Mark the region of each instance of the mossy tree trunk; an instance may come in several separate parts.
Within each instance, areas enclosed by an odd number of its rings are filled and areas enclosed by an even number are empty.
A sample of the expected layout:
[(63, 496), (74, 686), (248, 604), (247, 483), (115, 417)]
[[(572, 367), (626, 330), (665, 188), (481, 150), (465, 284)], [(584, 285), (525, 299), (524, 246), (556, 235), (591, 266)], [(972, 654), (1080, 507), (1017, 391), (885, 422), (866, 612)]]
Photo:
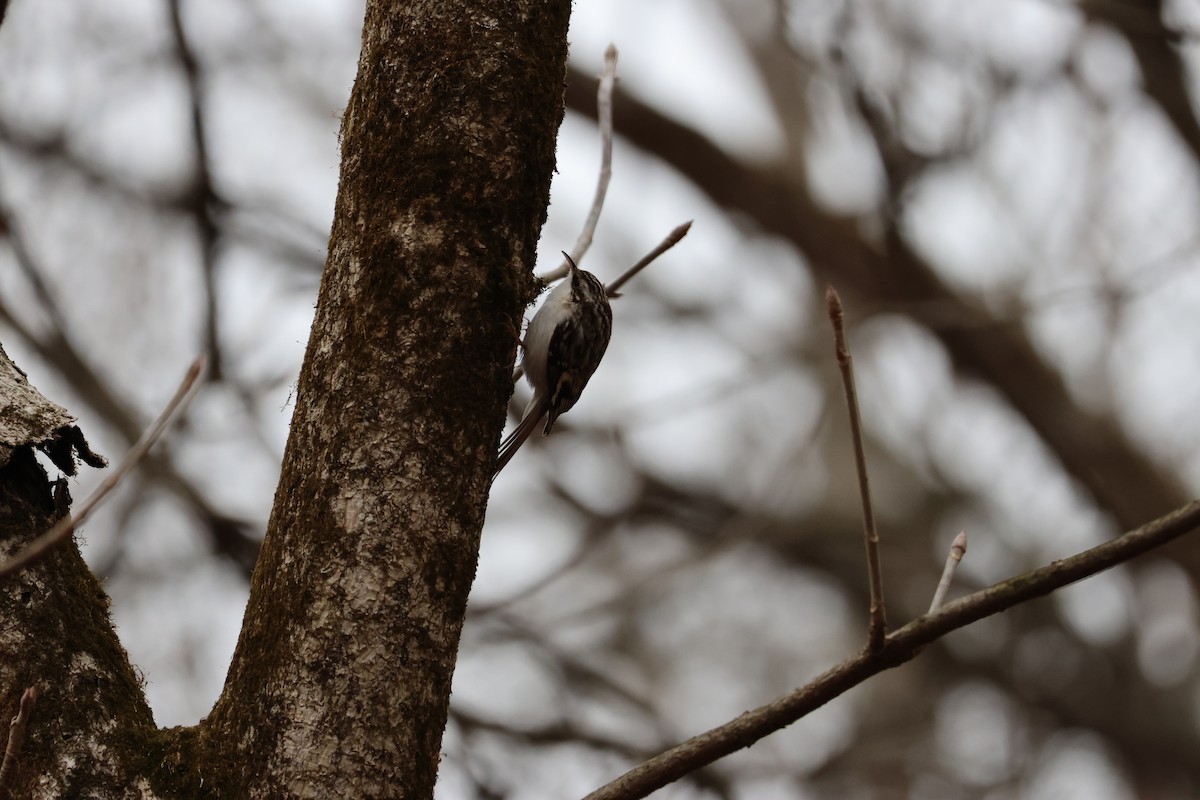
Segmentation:
[[(0, 751), (24, 689), (35, 686), (40, 695), (28, 728), (19, 766), (7, 788), (15, 798), (107, 796), (113, 786), (130, 786), (148, 770), (146, 756), (156, 745), (157, 733), (140, 685), (109, 620), (107, 599), (72, 541), (40, 561), (0, 581)], [(66, 478), (52, 482), (35, 456), (35, 449), (47, 454), (66, 474), (74, 474), (76, 453), (92, 466), (103, 466), (103, 460), (90, 452), (70, 414), (38, 393), (0, 346), (0, 563), (7, 560), (53, 526), (67, 511)]]
[(255, 796), (431, 796), (458, 641), (476, 563), (492, 465), (511, 384), (515, 325), (532, 289), (530, 275), (548, 197), (562, 103), (569, 4), (564, 0), (505, 3), (385, 2), (368, 2), (358, 77), (343, 122), (343, 167), (330, 249), (271, 523), (253, 579), (250, 606), (224, 694), (203, 730), (214, 752), (230, 748), (233, 788)]
[[(476, 564), (494, 454), (503, 424), (520, 313), (533, 294), (531, 271), (548, 200), (562, 100), (570, 3), (565, 0), (516, 0), (508, 3), (368, 0), (358, 74), (342, 125), (342, 170), (330, 247), (272, 516), (255, 573), (242, 633), (222, 696), (210, 716), (195, 728), (156, 731), (107, 620), (103, 599), (72, 547), (19, 579), (49, 582), (66, 570), (90, 589), (84, 593), (55, 592), (39, 612), (61, 621), (24, 646), (62, 649), (63, 630), (82, 617), (89, 635), (108, 636), (113, 659), (100, 663), (94, 692), (65, 698), (44, 692), (31, 725), (21, 785), (45, 785), (63, 772), (62, 722), (84, 738), (107, 725), (114, 742), (91, 760), (91, 783), (75, 784), (78, 796), (117, 796), (137, 785), (141, 796), (284, 797), (431, 797), (435, 780), (457, 646)], [(3, 673), (2, 700), (11, 709), (25, 686), (49, 676), (46, 658)], [(27, 497), (12, 525), (32, 535), (52, 522), (53, 508), (38, 510)], [(22, 590), (11, 580), (0, 589), (19, 606)], [(67, 717), (76, 701), (105, 712)], [(7, 614), (0, 623), (6, 634), (20, 622)]]

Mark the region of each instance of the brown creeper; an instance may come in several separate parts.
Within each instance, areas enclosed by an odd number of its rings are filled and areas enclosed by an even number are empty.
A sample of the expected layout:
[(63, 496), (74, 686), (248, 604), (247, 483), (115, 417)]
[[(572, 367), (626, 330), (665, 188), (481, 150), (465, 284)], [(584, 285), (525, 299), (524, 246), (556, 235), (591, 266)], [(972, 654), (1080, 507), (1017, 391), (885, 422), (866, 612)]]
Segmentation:
[(533, 390), (533, 395), (516, 429), (502, 441), (493, 476), (500, 472), (537, 426), (543, 416), (548, 417), (542, 435), (549, 434), (557, 417), (573, 407), (602, 358), (611, 336), (612, 315), (604, 284), (590, 273), (579, 268), (564, 251), (569, 267), (568, 276), (553, 289), (528, 325), (523, 341), (525, 375)]

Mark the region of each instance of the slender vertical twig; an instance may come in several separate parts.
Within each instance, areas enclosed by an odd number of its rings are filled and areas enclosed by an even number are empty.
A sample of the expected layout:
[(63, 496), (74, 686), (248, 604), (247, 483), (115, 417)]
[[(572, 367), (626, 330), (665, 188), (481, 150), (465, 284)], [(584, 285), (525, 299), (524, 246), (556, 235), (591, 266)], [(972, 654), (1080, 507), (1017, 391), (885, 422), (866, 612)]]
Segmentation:
[[(581, 263), (593, 240), (598, 221), (603, 208), (612, 174), (613, 116), (613, 92), (617, 81), (616, 70), (618, 55), (615, 45), (611, 44), (605, 50), (605, 63), (597, 90), (597, 123), (601, 138), (601, 160), (597, 184), (590, 209), (570, 256), (574, 262)], [(541, 276), (543, 283), (551, 283), (565, 276), (568, 271), (568, 263), (565, 257), (560, 266)]]
[(38, 695), (37, 686), (31, 686), (25, 690), (21, 698), (17, 715), (12, 719), (2, 764), (0, 764), (0, 800), (7, 800), (10, 796), (10, 788), (22, 750), (27, 725)]
[[(605, 67), (600, 77), (597, 93), (597, 122), (601, 136), (601, 161), (598, 180), (591, 207), (583, 227), (569, 256), (578, 264), (591, 245), (600, 214), (602, 210), (611, 178), (613, 128), (612, 99), (616, 81), (617, 50), (611, 42), (605, 52)], [(568, 261), (565, 257), (560, 266), (541, 276), (543, 284), (551, 283), (565, 276), (568, 271)], [(513, 373), (514, 384), (525, 373), (523, 364), (515, 367)]]
[(39, 560), (68, 538), (96, 507), (136, 465), (159, 438), (173, 417), (186, 406), (198, 384), (197, 380), (205, 369), (206, 359), (202, 354), (194, 360), (172, 399), (152, 425), (142, 435), (132, 447), (124, 460), (77, 509), (75, 513), (62, 518), (46, 533), (36, 539), (0, 567), (0, 580)]
[(827, 312), (834, 331), (836, 356), (842, 379), (849, 413), (850, 425), (863, 512), (865, 543), (870, 591), (870, 610), (868, 632), (868, 651), (877, 653), (882, 649), (886, 632), (886, 614), (883, 595), (882, 580), (878, 549), (879, 541), (870, 497), (869, 484), (852, 360), (845, 337), (842, 305), (839, 297), (833, 286), (828, 286), (826, 294)]
[(956, 571), (967, 549), (967, 536), (965, 531), (960, 531), (953, 540), (943, 571), (929, 608), (930, 613), (936, 611), (943, 603)]
[[(597, 120), (601, 138), (601, 161), (598, 179), (591, 207), (582, 229), (570, 254), (575, 263), (580, 263), (591, 244), (605, 200), (612, 173), (613, 121), (613, 94), (616, 82), (616, 71), (618, 56), (616, 46), (610, 43), (605, 52), (604, 65), (597, 91)], [(560, 267), (543, 279), (549, 281), (566, 275), (568, 267), (565, 259)]]

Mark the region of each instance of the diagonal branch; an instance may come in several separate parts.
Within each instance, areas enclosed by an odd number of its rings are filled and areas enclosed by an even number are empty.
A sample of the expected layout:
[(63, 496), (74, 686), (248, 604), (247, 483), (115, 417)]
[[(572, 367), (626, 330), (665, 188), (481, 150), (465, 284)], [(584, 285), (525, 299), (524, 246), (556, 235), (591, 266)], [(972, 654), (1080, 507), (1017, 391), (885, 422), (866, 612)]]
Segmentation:
[(68, 539), (75, 530), (148, 452), (164, 431), (174, 416), (186, 406), (192, 395), (205, 365), (205, 357), (201, 356), (194, 360), (174, 396), (158, 418), (133, 446), (124, 460), (79, 507), (75, 513), (64, 517), (48, 531), (36, 539), (0, 567), (0, 580), (40, 560), (56, 547)]
[[(1059, 631), (1065, 651), (1088, 659), (1070, 684), (1043, 691), (1026, 683), (1018, 694), (1028, 709), (1054, 727), (1090, 729), (1104, 738), (1129, 768), (1136, 785), (1154, 785), (1155, 777), (1169, 772), (1200, 786), (1200, 765), (1193, 755), (1200, 750), (1200, 735), (1190, 721), (1173, 712), (1191, 699), (1186, 684), (1167, 686), (1146, 681), (1127, 642), (1098, 647), (1065, 626), (1053, 602), (1023, 605), (1009, 635), (993, 643), (992, 657), (979, 659), (972, 648), (931, 647), (913, 668), (921, 672), (917, 680), (945, 674), (1002, 685), (1020, 684), (1026, 662), (1021, 656), (1024, 630), (1053, 629)], [(830, 541), (847, 542), (861, 527), (861, 519), (844, 511), (761, 517), (745, 505), (716, 499), (712, 494), (647, 480), (638, 499), (623, 513), (623, 525), (670, 525), (687, 535), (698, 551), (711, 548), (724, 539), (719, 533), (754, 520), (753, 540), (789, 569), (817, 570), (842, 587), (852, 607), (864, 607), (870, 601), (866, 585), (861, 585), (861, 560), (853, 547), (830, 547)], [(900, 540), (907, 538), (901, 531), (929, 531), (941, 518), (931, 509), (900, 511), (894, 526)], [(926, 555), (912, 555), (900, 565), (909, 585), (933, 585), (939, 579)], [(902, 714), (919, 713), (925, 701), (919, 694), (894, 698)], [(1119, 695), (1108, 696), (1113, 674), (1128, 676)], [(915, 593), (907, 592), (906, 608), (916, 615), (922, 611)], [(1194, 547), (1195, 537), (1169, 546), (1174, 551)], [(826, 533), (796, 539), (796, 529)], [(1107, 696), (1107, 702), (1096, 703), (1097, 696)]]
[[(97, 369), (85, 358), (65, 329), (56, 327), (40, 336), (23, 324), (0, 296), (0, 322), (6, 324), (44, 361), (69, 382), (80, 396), (87, 397), (91, 408), (132, 446), (141, 432), (135, 412), (112, 388)], [(257, 556), (259, 543), (251, 534), (250, 526), (242, 520), (230, 516), (211, 504), (193, 483), (184, 477), (169, 457), (150, 452), (146, 458), (153, 480), (168, 489), (195, 513), (211, 539), (215, 551), (230, 558), (248, 579)], [(56, 308), (53, 297), (49, 297), (50, 309)], [(52, 320), (56, 312), (50, 311)]]
[(641, 271), (684, 238), (690, 230), (692, 223), (690, 220), (675, 227), (664, 240), (618, 277), (606, 286), (606, 291), (609, 297), (617, 297), (621, 288)]
[(1200, 527), (1200, 501), (1194, 501), (1160, 518), (1094, 548), (999, 583), (942, 607), (939, 611), (924, 615), (888, 636), (880, 653), (864, 651), (833, 667), (803, 687), (713, 729), (692, 738), (638, 766), (616, 780), (588, 795), (585, 800), (637, 800), (700, 768), (741, 749), (794, 722), (875, 675), (911, 660), (926, 646), (953, 631), (1133, 559)]

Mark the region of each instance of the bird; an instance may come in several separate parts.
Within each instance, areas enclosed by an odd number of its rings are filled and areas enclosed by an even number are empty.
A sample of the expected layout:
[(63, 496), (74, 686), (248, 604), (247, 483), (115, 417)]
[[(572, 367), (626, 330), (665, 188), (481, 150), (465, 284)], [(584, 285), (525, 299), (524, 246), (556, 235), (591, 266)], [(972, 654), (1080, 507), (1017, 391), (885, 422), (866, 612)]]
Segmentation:
[(611, 336), (612, 314), (605, 286), (595, 275), (578, 267), (565, 251), (569, 275), (551, 290), (545, 301), (530, 321), (522, 341), (525, 376), (534, 392), (518, 425), (501, 444), (493, 474), (493, 480), (537, 427), (542, 418), (546, 417), (543, 435), (549, 434), (557, 418), (575, 405), (603, 357)]

